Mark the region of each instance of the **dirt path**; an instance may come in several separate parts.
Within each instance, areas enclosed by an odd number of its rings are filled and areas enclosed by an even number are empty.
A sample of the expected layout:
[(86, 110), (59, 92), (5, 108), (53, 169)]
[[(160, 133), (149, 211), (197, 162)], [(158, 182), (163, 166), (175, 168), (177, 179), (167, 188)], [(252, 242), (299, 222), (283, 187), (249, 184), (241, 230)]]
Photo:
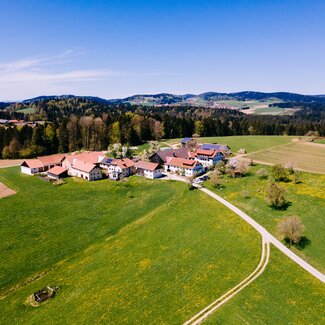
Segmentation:
[(0, 198), (6, 197), (11, 195), (16, 194), (16, 192), (8, 187), (4, 184), (1, 181), (0, 184)]
[(264, 239), (269, 241), (271, 243), (292, 260), (303, 268), (312, 275), (325, 284), (325, 275), (313, 267), (294, 253), (277, 239), (262, 226), (242, 211), (232, 204), (208, 189), (199, 186), (199, 189), (215, 199), (227, 207), (239, 216), (248, 223), (260, 233)]
[(201, 323), (220, 307), (232, 298), (252, 282), (263, 273), (268, 263), (270, 254), (270, 246), (268, 240), (263, 238), (262, 241), (262, 250), (261, 259), (258, 265), (254, 271), (247, 277), (241, 282), (233, 288), (217, 299), (208, 306), (202, 310), (200, 312), (184, 323), (184, 325), (196, 325)]
[[(255, 271), (235, 287), (216, 300), (183, 324), (186, 325), (198, 324), (202, 322), (218, 308), (224, 304), (245, 287), (253, 281), (264, 271), (269, 259), (269, 244), (272, 244), (293, 261), (323, 283), (325, 283), (325, 275), (319, 271), (308, 263), (298, 256), (278, 240), (262, 226), (253, 219), (231, 203), (209, 190), (200, 185), (194, 184), (194, 186), (227, 207), (248, 223), (261, 234), (263, 242), (263, 247), (261, 261)], [(167, 173), (167, 177), (164, 179), (177, 180), (175, 181), (189, 182), (186, 178), (178, 175)], [(267, 254), (265, 251), (265, 246), (267, 246)]]

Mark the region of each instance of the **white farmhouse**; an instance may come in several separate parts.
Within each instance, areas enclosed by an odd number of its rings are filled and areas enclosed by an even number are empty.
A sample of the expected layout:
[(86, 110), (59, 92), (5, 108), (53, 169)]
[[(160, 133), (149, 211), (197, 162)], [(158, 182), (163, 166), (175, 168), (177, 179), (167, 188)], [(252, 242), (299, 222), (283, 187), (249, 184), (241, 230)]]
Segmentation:
[(62, 165), (62, 161), (66, 155), (62, 154), (55, 154), (57, 155), (42, 156), (35, 159), (29, 159), (24, 161), (21, 165), (21, 172), (25, 174), (32, 175), (33, 175), (45, 172), (50, 169), (56, 166), (60, 166)]
[(147, 178), (153, 179), (162, 177), (162, 173), (163, 169), (161, 168), (159, 164), (150, 162), (142, 161), (140, 161), (135, 164), (136, 169), (136, 174), (139, 176), (143, 176)]
[(213, 150), (209, 150), (199, 149), (196, 151), (196, 155), (195, 160), (196, 160), (201, 163), (204, 167), (209, 167), (213, 166), (223, 159), (224, 156), (223, 155), (221, 151)]
[(100, 168), (94, 164), (80, 160), (76, 159), (73, 159), (72, 163), (69, 169), (68, 170), (68, 175), (73, 176), (85, 179), (89, 181), (95, 180), (102, 179), (102, 173), (101, 168)]
[(164, 165), (165, 169), (165, 171), (175, 173), (177, 173), (184, 176), (191, 177), (199, 174), (203, 172), (203, 167), (201, 163), (195, 160), (191, 159), (178, 158), (168, 157), (167, 160), (166, 164)]

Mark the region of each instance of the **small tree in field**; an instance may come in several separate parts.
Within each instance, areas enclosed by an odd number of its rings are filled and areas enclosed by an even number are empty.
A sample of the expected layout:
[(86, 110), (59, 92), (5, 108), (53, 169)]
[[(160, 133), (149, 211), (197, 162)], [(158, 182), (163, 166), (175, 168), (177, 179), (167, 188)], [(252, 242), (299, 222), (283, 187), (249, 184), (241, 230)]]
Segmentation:
[(293, 181), (296, 185), (297, 184), (301, 183), (301, 177), (300, 179), (301, 172), (297, 170), (295, 170), (293, 174)]
[(276, 164), (271, 167), (271, 172), (273, 177), (275, 181), (286, 181), (287, 179), (287, 172), (286, 168), (285, 168), (280, 164)]
[(279, 185), (274, 183), (270, 183), (267, 188), (266, 191), (266, 200), (269, 205), (275, 209), (279, 209), (283, 208), (286, 204), (285, 195), (285, 189), (283, 188)]
[(221, 179), (219, 170), (216, 169), (211, 175), (210, 179), (212, 184), (215, 188), (220, 188), (222, 185), (222, 181)]
[(288, 241), (290, 246), (293, 244), (298, 244), (300, 241), (303, 235), (305, 228), (298, 217), (296, 216), (291, 216), (284, 219), (279, 222), (277, 228), (283, 239)]
[(258, 169), (256, 173), (257, 175), (260, 179), (264, 179), (268, 177), (268, 176), (267, 172), (265, 168), (262, 168)]

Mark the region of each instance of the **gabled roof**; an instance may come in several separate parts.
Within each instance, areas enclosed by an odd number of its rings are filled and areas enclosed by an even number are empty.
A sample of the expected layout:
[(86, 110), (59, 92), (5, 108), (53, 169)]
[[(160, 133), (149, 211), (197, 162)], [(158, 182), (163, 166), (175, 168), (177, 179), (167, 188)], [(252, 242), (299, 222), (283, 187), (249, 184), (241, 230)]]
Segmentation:
[(122, 169), (123, 169), (135, 166), (135, 162), (132, 160), (128, 158), (123, 158), (125, 159), (114, 159), (111, 163), (111, 165), (115, 165), (121, 168)]
[(141, 169), (150, 170), (148, 171), (153, 171), (159, 169), (160, 169), (160, 168), (159, 164), (150, 162), (142, 161), (140, 161), (136, 163), (135, 167)]
[(196, 153), (198, 154), (196, 155), (206, 156), (210, 158), (214, 158), (217, 154), (221, 152), (220, 150), (210, 150), (198, 149)]
[(60, 164), (62, 160), (65, 156), (65, 154), (57, 154), (55, 155), (45, 156), (37, 157), (37, 158), (43, 165), (43, 166), (47, 165)]
[(171, 149), (167, 149), (161, 150), (152, 155), (150, 158), (154, 155), (157, 154), (165, 163), (167, 158), (168, 157), (177, 157), (186, 159), (189, 158), (189, 152), (187, 148), (183, 148), (175, 149), (169, 148)]
[(197, 161), (188, 159), (180, 158), (174, 158), (172, 157), (168, 159), (167, 164), (171, 166), (181, 167), (182, 168), (193, 169), (197, 166), (202, 165)]
[(91, 163), (95, 164), (100, 162), (106, 157), (104, 153), (101, 151), (91, 151), (89, 152), (84, 152), (77, 154), (71, 155), (72, 159), (76, 158), (76, 159)]
[(74, 159), (72, 164), (72, 168), (81, 171), (89, 173), (90, 172), (96, 167), (96, 165), (88, 162), (83, 161), (78, 159)]
[(190, 141), (194, 139), (193, 138), (185, 137), (185, 138), (181, 140), (181, 143), (185, 144)]
[(26, 166), (30, 168), (42, 168), (43, 166), (43, 164), (37, 159), (30, 159), (23, 161), (24, 162), (20, 165), (22, 166)]
[(47, 171), (47, 173), (51, 173), (51, 174), (59, 176), (60, 175), (67, 171), (67, 169), (63, 167), (57, 166), (56, 166), (52, 168)]

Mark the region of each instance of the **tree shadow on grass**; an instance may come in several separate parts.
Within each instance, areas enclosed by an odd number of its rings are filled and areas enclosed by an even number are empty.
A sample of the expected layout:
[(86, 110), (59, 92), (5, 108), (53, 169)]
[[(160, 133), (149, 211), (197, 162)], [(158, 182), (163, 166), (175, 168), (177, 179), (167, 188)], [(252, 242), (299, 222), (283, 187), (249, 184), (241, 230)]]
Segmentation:
[(300, 250), (302, 250), (306, 247), (310, 245), (311, 245), (312, 241), (308, 238), (305, 236), (303, 236), (300, 240), (298, 244), (295, 245), (296, 248)]
[(292, 202), (285, 202), (282, 206), (278, 207), (271, 206), (272, 209), (278, 211), (283, 211), (287, 210), (291, 205), (292, 207)]
[[(302, 250), (308, 246), (311, 245), (312, 241), (308, 238), (305, 236), (303, 236), (297, 244), (292, 244), (292, 246), (299, 250)], [(286, 245), (286, 246), (290, 247), (290, 241), (287, 237), (284, 241)]]

